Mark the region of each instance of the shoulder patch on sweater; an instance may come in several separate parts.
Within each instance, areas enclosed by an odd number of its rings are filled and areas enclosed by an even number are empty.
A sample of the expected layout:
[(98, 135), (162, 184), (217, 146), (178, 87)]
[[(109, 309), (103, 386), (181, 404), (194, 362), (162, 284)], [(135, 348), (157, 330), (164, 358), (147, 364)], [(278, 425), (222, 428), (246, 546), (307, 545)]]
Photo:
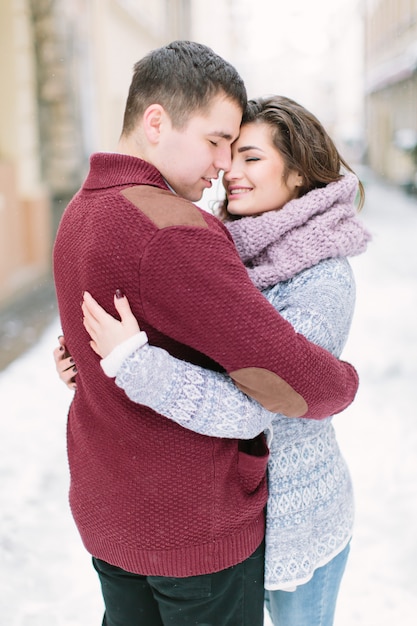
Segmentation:
[(124, 189), (121, 193), (126, 199), (134, 205), (154, 223), (157, 227), (161, 229), (173, 226), (195, 226), (209, 228), (200, 210), (195, 205), (188, 201), (177, 196), (169, 191), (159, 189), (149, 186), (142, 185)]

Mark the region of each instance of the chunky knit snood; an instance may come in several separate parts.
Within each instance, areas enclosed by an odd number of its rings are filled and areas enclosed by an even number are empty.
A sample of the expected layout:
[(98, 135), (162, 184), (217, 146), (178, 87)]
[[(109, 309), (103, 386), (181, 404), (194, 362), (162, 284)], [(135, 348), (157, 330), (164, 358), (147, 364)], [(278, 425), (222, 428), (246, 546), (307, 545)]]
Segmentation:
[(347, 173), (339, 181), (328, 184), (325, 188), (314, 189), (303, 197), (290, 201), (280, 210), (267, 212), (255, 217), (246, 217), (226, 224), (233, 238), (242, 259), (254, 284), (261, 289), (268, 287), (287, 279), (327, 258), (353, 256), (362, 253), (366, 248), (371, 236), (357, 216), (355, 201), (358, 188), (358, 182), (355, 174)]

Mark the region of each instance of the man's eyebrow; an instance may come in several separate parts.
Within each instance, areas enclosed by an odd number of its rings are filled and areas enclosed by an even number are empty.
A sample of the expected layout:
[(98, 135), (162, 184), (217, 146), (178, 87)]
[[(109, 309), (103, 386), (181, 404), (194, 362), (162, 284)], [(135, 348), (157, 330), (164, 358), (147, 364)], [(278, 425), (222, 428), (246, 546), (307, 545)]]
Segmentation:
[(214, 131), (210, 133), (211, 136), (215, 136), (221, 138), (223, 138), (229, 141), (233, 140), (233, 136), (228, 133), (226, 133), (222, 131)]
[(250, 145), (246, 146), (242, 146), (237, 149), (238, 153), (240, 153), (252, 150), (257, 150), (262, 152), (264, 151), (260, 148), (256, 146), (253, 146)]

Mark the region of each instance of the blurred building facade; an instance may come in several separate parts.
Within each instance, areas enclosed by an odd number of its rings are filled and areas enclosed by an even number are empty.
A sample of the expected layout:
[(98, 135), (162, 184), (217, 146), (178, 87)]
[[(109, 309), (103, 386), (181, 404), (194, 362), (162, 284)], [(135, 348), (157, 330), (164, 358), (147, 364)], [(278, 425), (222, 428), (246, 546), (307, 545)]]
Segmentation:
[[(2, 89), (0, 104), (0, 368), (7, 359), (9, 348), (21, 342), (24, 324), (16, 323), (19, 302), (28, 310), (34, 305), (39, 307), (38, 316), (48, 315), (40, 303), (44, 288), (53, 299), (51, 285), (51, 252), (57, 224), (68, 200), (78, 188), (86, 173), (91, 152), (115, 149), (120, 133), (124, 106), (134, 63), (152, 49), (176, 39), (191, 38), (191, 0), (60, 0), (0, 0), (0, 82)], [(30, 332), (27, 338), (28, 343), (35, 338)]]
[(365, 89), (368, 160), (372, 169), (391, 182), (402, 186), (415, 193), (417, 185), (417, 0), (367, 0), (365, 4)]
[(190, 26), (190, 0), (63, 0), (3, 0), (0, 4), (0, 77), (2, 88), (0, 107), (0, 307), (22, 291), (32, 286), (50, 271), (50, 255), (53, 236), (63, 207), (79, 186), (86, 172), (89, 155), (93, 150), (114, 150), (121, 128), (122, 112), (134, 62), (150, 50), (176, 38), (188, 38)]

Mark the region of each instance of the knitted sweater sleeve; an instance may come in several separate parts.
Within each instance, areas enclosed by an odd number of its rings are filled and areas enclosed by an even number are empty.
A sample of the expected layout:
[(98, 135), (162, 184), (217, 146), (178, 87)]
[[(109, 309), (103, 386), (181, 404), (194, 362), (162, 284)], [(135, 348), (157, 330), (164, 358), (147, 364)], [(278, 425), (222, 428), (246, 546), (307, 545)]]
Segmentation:
[(184, 427), (204, 435), (227, 438), (251, 439), (268, 428), (275, 414), (271, 413), (254, 400), (240, 391), (228, 376), (175, 358), (163, 349), (148, 344), (136, 350), (124, 360), (117, 373), (116, 383), (132, 401), (147, 406)]
[(140, 266), (140, 291), (144, 315), (162, 332), (177, 341), (205, 354), (224, 368), (242, 391), (257, 400), (268, 410), (294, 416), (321, 418), (341, 411), (352, 402), (358, 386), (357, 374), (352, 366), (335, 358), (296, 332), (292, 327), (266, 300), (251, 282), (232, 243), (223, 232), (214, 232), (210, 229), (176, 226), (160, 230), (148, 245)]
[[(184, 427), (205, 435), (229, 438), (251, 438), (269, 427), (275, 414), (269, 412), (256, 402), (238, 390), (227, 375), (205, 369), (173, 357), (164, 350), (147, 345), (136, 350), (122, 362), (117, 374), (116, 382), (134, 402), (146, 405)], [(335, 261), (328, 261), (304, 272), (282, 290), (278, 284), (270, 293), (274, 306), (284, 308), (283, 314), (288, 321), (308, 338), (337, 355), (341, 353), (350, 326), (355, 296), (353, 277), (348, 263), (339, 259)]]

